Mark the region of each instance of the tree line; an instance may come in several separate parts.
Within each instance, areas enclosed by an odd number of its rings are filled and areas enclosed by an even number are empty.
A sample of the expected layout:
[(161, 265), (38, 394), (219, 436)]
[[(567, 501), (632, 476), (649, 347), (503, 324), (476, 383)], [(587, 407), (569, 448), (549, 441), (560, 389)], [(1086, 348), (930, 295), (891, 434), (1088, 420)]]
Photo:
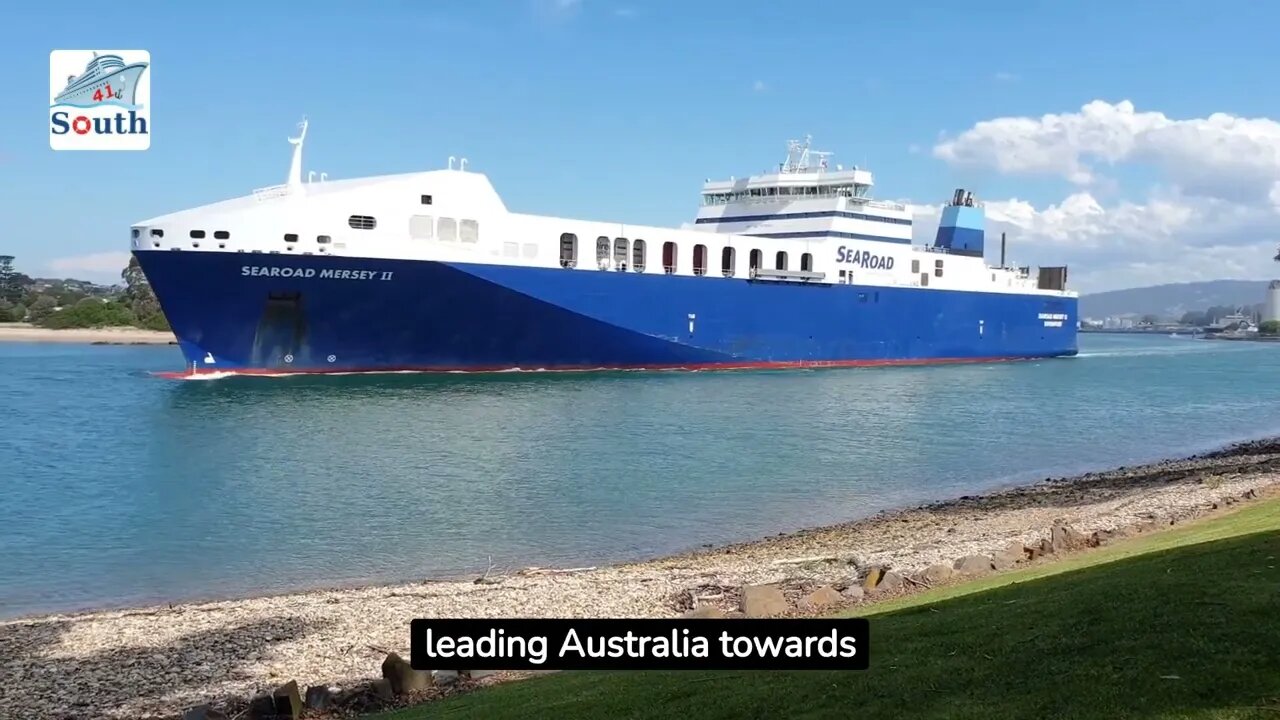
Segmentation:
[(1225, 317), (1239, 313), (1256, 322), (1262, 313), (1262, 303), (1251, 305), (1234, 305), (1212, 306), (1202, 311), (1191, 311), (1184, 313), (1180, 321), (1182, 324), (1189, 325), (1204, 326), (1211, 325)]
[(105, 286), (73, 279), (35, 279), (14, 269), (14, 256), (0, 255), (0, 322), (28, 322), (41, 327), (54, 328), (76, 328), (118, 326), (130, 326), (167, 332), (170, 328), (150, 285), (135, 258), (131, 256), (129, 263), (121, 272), (122, 285)]

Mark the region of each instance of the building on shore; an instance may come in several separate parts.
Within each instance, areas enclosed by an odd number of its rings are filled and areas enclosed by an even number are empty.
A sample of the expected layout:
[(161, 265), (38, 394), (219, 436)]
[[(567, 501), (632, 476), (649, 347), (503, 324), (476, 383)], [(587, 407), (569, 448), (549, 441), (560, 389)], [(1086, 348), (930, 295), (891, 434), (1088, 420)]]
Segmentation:
[(1269, 284), (1265, 295), (1261, 317), (1262, 322), (1273, 320), (1280, 321), (1280, 280), (1272, 280)]

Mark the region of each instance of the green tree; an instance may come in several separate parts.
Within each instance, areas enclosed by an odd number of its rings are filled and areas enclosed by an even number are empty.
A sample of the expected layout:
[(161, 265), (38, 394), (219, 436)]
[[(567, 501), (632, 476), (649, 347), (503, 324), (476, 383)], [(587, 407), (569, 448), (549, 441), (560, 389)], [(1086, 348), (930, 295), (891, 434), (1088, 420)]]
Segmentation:
[(68, 328), (80, 328), (133, 325), (134, 317), (126, 304), (113, 301), (104, 302), (89, 298), (72, 306), (63, 308), (43, 318), (40, 324), (44, 327), (57, 329)]
[(1263, 335), (1270, 335), (1268, 336), (1280, 335), (1280, 320), (1269, 320), (1262, 322), (1259, 326), (1259, 333)]
[(34, 300), (28, 308), (28, 319), (33, 323), (38, 324), (53, 313), (57, 308), (57, 302), (53, 297), (41, 294), (36, 296)]
[(19, 303), (24, 297), (26, 288), (31, 282), (29, 277), (13, 270), (13, 256), (5, 255), (0, 255), (0, 301), (11, 303)]
[(1202, 311), (1189, 311), (1183, 315), (1180, 321), (1182, 324), (1187, 325), (1199, 326), (1208, 324), (1206, 313)]
[(156, 330), (169, 330), (170, 328), (157, 298), (135, 256), (131, 256), (129, 263), (120, 275), (125, 283), (124, 298), (135, 317), (135, 321), (140, 327)]
[(73, 305), (81, 300), (90, 297), (79, 290), (63, 287), (57, 290), (54, 297), (60, 307), (65, 307)]

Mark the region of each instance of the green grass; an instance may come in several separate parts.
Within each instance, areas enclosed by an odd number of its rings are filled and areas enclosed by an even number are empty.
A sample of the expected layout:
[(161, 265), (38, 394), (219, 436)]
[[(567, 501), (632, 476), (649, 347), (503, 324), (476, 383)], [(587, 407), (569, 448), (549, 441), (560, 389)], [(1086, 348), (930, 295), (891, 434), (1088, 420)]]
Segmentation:
[(1280, 500), (1268, 500), (1227, 515), (1141, 537), (1066, 559), (882, 604), (854, 613), (871, 618), (870, 670), (841, 672), (571, 672), (502, 685), (377, 717), (381, 720), (486, 719), (550, 717), (558, 720), (632, 718), (696, 720), (762, 718), (1266, 718), (1280, 718)]

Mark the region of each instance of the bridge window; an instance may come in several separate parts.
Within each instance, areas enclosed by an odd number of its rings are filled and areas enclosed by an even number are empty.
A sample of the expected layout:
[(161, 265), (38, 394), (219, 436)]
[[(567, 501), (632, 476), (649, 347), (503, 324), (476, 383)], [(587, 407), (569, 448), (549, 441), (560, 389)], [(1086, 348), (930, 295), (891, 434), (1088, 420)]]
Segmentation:
[(919, 260), (911, 260), (911, 272), (914, 274), (920, 272), (920, 267)]
[(435, 220), (433, 216), (418, 215), (410, 216), (409, 223), (409, 233), (411, 238), (416, 239), (431, 239), (434, 235), (434, 230)]
[(920, 273), (920, 285), (923, 287), (928, 287), (929, 283), (929, 277), (928, 273)]
[(625, 271), (626, 264), (628, 260), (629, 248), (629, 241), (625, 238), (615, 238), (614, 243), (614, 248), (613, 261), (615, 266)]
[(801, 271), (812, 271), (812, 253), (803, 253), (801, 260)]
[(457, 224), (454, 218), (440, 217), (437, 222), (437, 235), (440, 241), (452, 242), (457, 239)]
[(577, 254), (576, 255), (577, 242), (577, 238), (575, 234), (571, 233), (563, 233), (560, 237), (560, 266), (566, 268), (572, 268), (576, 266)]
[(775, 267), (778, 270), (787, 270), (787, 253), (784, 251), (777, 251)]
[(205, 237), (206, 233), (202, 230), (191, 230), (189, 234), (191, 238), (196, 239), (201, 239)]
[(224, 230), (225, 231), (215, 231), (214, 234), (215, 239), (224, 240), (229, 239), (230, 233)]
[(644, 240), (640, 239), (636, 239), (632, 244), (632, 267), (635, 272), (643, 272), (645, 268), (646, 254), (646, 244)]
[(695, 275), (701, 276), (706, 274), (707, 266), (707, 249), (705, 245), (701, 244), (696, 244), (694, 248), (693, 271)]
[(376, 228), (376, 220), (373, 216), (353, 215), (349, 217), (349, 226), (354, 229), (371, 230)]
[(749, 270), (756, 270), (762, 267), (762, 251), (758, 249), (754, 249), (750, 252), (749, 259)]
[(736, 257), (734, 248), (730, 246), (725, 246), (722, 251), (722, 275), (725, 277), (732, 277), (735, 273)]
[(423, 194), (421, 197), (421, 205), (431, 205), (433, 201), (432, 195), (427, 194)]
[(672, 274), (676, 272), (677, 268), (677, 247), (676, 242), (668, 241), (663, 244), (663, 261), (664, 272), (668, 274)]
[(322, 244), (329, 244), (331, 241), (331, 237), (327, 235), (319, 235), (316, 239), (317, 243)]
[(610, 239), (604, 235), (597, 238), (597, 263), (600, 268), (608, 267), (610, 254)]
[(165, 232), (161, 229), (154, 228), (150, 230), (150, 235), (153, 237), (163, 237)]
[(943, 260), (939, 259), (935, 261), (935, 266), (934, 275), (937, 277), (943, 277)]
[(461, 242), (474, 243), (478, 242), (478, 223), (476, 220), (464, 219), (459, 222), (459, 234)]
[(298, 235), (293, 233), (289, 233), (284, 235), (284, 241), (288, 243), (296, 243), (298, 240)]

